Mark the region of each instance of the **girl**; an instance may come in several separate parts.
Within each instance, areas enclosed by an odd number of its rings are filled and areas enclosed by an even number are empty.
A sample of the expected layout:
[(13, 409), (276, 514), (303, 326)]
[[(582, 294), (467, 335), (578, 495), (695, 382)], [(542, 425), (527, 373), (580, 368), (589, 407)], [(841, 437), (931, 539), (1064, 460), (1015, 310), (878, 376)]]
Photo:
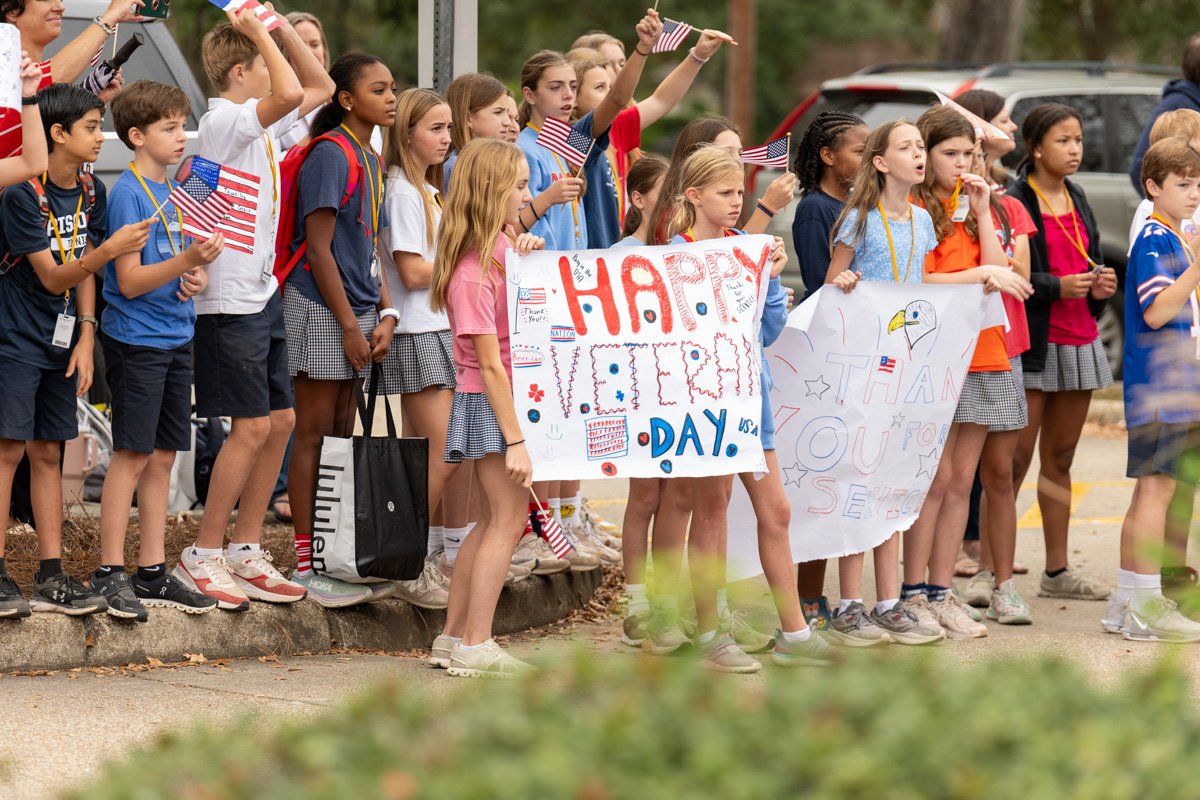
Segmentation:
[(443, 459), (452, 464), (473, 459), (484, 499), (482, 520), (460, 550), (445, 628), (433, 644), (432, 662), (461, 677), (509, 677), (530, 667), (503, 651), (491, 637), (492, 619), (510, 559), (524, 528), (532, 467), (512, 400), (505, 264), (506, 250), (511, 247), (522, 254), (544, 247), (544, 241), (530, 234), (513, 234), (521, 209), (532, 200), (528, 187), (529, 169), (519, 149), (506, 143), (481, 138), (468, 143), (460, 154), (456, 179), (448, 194), (430, 288), (430, 307), (436, 312), (447, 312), (452, 330), (457, 387), (453, 400)]
[[(951, 639), (987, 636), (987, 627), (974, 619), (967, 604), (950, 587), (966, 521), (970, 489), (988, 431), (1018, 431), (1027, 423), (1006, 351), (1002, 325), (980, 332), (938, 467), (919, 516), (905, 539), (903, 596), (922, 621), (937, 622)], [(994, 230), (990, 188), (982, 177), (969, 172), (976, 144), (975, 130), (963, 115), (943, 105), (927, 110), (916, 123), (930, 156), (924, 182), (916, 188), (916, 198), (929, 212), (940, 242), (925, 262), (927, 283), (984, 283), (989, 291), (1004, 291), (1024, 300), (1032, 291), (1027, 281), (1012, 271)], [(1011, 505), (1011, 489), (1006, 493), (984, 470), (984, 487), (998, 503), (1005, 495)], [(964, 190), (970, 207), (960, 222), (950, 216), (960, 213)]]
[(1014, 486), (1021, 486), (1037, 444), (1039, 450), (1038, 503), (1042, 515), (1046, 554), (1045, 571), (1041, 577), (1039, 596), (1104, 600), (1109, 592), (1069, 567), (1068, 550), (1071, 485), (1070, 470), (1093, 390), (1109, 386), (1113, 379), (1095, 321), (1116, 289), (1115, 271), (1103, 266), (1097, 221), (1082, 191), (1068, 179), (1079, 167), (1084, 147), (1079, 113), (1064, 105), (1046, 104), (1032, 108), (1021, 126), (1026, 153), (1010, 193), (1024, 205), (1039, 230), (1031, 249), (1031, 277), (1035, 293), (1026, 303), (1031, 348), (1022, 357), (1030, 423), (1019, 438), (1014, 461)]
[(510, 101), (515, 114), (515, 102), (510, 91), (498, 80), (488, 73), (467, 73), (454, 79), (447, 88), (446, 99), (452, 113), (451, 142), (451, 151), (443, 167), (444, 177), (444, 188), (448, 188), (451, 172), (459, 152), (474, 138), (479, 137), (512, 141), (520, 131), (510, 112)]
[(455, 382), (449, 321), (444, 313), (434, 313), (429, 306), (429, 289), (442, 207), (442, 164), (450, 147), (452, 126), (450, 108), (435, 91), (414, 88), (402, 92), (397, 101), (394, 125), (386, 131), (384, 159), (388, 172), (385, 203), (388, 225), (381, 230), (381, 256), (389, 292), (400, 314), (392, 344), (383, 362), (383, 392), (403, 395), (404, 429), (429, 440), (428, 506), (431, 519), (429, 553), (423, 576), (399, 583), (396, 593), (404, 599), (423, 608), (445, 608), (448, 585), (434, 555), (445, 549), (445, 561), (451, 566), (468, 531), (469, 469), (456, 476), (455, 465), (447, 465), (441, 457)]
[(384, 200), (383, 162), (368, 142), (373, 126), (391, 126), (396, 116), (395, 88), (390, 71), (378, 57), (357, 53), (340, 57), (329, 72), (337, 87), (332, 102), (321, 108), (310, 131), (314, 139), (328, 132), (344, 140), (344, 147), (355, 154), (360, 172), (360, 183), (344, 206), (340, 204), (349, 178), (349, 166), (343, 145), (332, 141), (319, 141), (306, 157), (298, 176), (297, 242), (308, 240), (307, 254), (285, 284), (283, 297), (288, 339), (289, 372), (294, 377), (296, 421), (288, 487), (293, 503), (297, 564), (294, 580), (307, 588), (310, 596), (326, 607), (349, 606), (371, 598), (373, 589), (313, 573), (311, 564), (314, 496), (321, 441), (324, 436), (350, 436), (353, 430), (355, 415), (354, 382), (369, 363), (382, 363), (389, 348), (399, 314), (391, 305), (388, 285), (379, 280), (378, 231), (388, 223)]
[[(322, 64), (327, 71), (331, 68), (331, 59), (323, 27), (319, 19), (309, 12), (296, 11), (286, 15), (296, 32), (312, 51), (318, 62)], [(320, 109), (316, 109), (299, 119), (279, 140), (281, 158), (291, 147), (307, 143), (310, 138), (310, 129)]]
[[(913, 187), (923, 181), (926, 157), (924, 144), (917, 127), (902, 119), (884, 123), (868, 136), (849, 201), (835, 222), (829, 240), (834, 242), (826, 279), (849, 293), (860, 280), (921, 283), (925, 256), (938, 245), (929, 213), (907, 201)], [(877, 602), (871, 612), (863, 605), (861, 585), (864, 554), (844, 555), (839, 561), (840, 606), (829, 624), (828, 633), (835, 642), (852, 647), (874, 646), (891, 640), (905, 644), (927, 644), (944, 638), (940, 628), (921, 624), (907, 602), (900, 600), (898, 534), (874, 549)]]
[[(810, 631), (804, 620), (795, 586), (789, 535), (790, 507), (782, 484), (773, 442), (774, 424), (769, 398), (770, 374), (764, 360), (762, 370), (762, 404), (761, 435), (769, 472), (759, 481), (752, 472), (740, 475), (757, 516), (760, 557), (780, 617), (781, 629), (776, 634), (772, 660), (782, 666), (829, 664), (829, 645)], [(723, 583), (727, 509), (732, 489), (732, 476), (717, 476), (682, 480), (692, 489), (693, 518), (688, 552), (698, 623), (698, 644), (702, 649), (705, 666), (718, 671), (742, 673), (759, 671), (761, 664), (743, 651), (723, 625), (719, 627), (717, 592)], [(680, 211), (673, 224), (673, 244), (744, 234), (733, 226), (741, 216), (744, 187), (744, 169), (740, 159), (724, 146), (708, 144), (689, 155), (681, 172), (682, 194), (676, 200)], [(762, 328), (763, 347), (778, 337), (786, 320), (790, 297), (778, 278), (787, 262), (782, 240), (777, 237)]]

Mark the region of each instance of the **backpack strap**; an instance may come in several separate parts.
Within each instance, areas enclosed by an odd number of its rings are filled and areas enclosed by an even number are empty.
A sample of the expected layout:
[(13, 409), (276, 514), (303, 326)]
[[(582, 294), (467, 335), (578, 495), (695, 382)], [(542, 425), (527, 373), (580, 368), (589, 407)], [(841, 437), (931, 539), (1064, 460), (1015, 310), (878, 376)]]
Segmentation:
[[(316, 143), (323, 140), (336, 142), (342, 150), (348, 162), (348, 176), (345, 191), (339, 204), (339, 208), (344, 207), (357, 189), (361, 178), (361, 169), (357, 155), (348, 141), (343, 136), (335, 136), (331, 131), (314, 139), (308, 144), (303, 158), (308, 157)], [(306, 254), (307, 250), (307, 238), (300, 245), (287, 264), (284, 269), (284, 274), (289, 274)], [(305, 260), (304, 269), (311, 271), (309, 263)]]
[(90, 172), (81, 169), (78, 173), (78, 179), (85, 193), (89, 223), (96, 203), (97, 194), (94, 175)]
[[(35, 176), (26, 182), (32, 189), (37, 200), (43, 228), (49, 223), (51, 211), (48, 198), (44, 186), (39, 178)], [(0, 276), (5, 275), (21, 261), (23, 257), (14, 257), (9, 250), (0, 257)], [(89, 212), (92, 207), (89, 203)]]

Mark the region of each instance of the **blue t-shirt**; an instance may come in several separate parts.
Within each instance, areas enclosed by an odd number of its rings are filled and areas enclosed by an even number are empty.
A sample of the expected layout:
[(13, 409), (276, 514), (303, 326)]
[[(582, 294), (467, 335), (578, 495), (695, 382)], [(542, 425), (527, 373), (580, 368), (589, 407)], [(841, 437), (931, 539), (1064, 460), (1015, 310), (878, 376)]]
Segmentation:
[(630, 235), (617, 242), (612, 246), (617, 247), (638, 247), (645, 246), (645, 243), (633, 235)]
[[(547, 250), (581, 250), (589, 248), (589, 223), (588, 213), (582, 200), (569, 203), (557, 204), (546, 210), (530, 232), (545, 239)], [(519, 135), (517, 144), (526, 156), (530, 171), (529, 191), (535, 198), (556, 180), (572, 176), (574, 169), (568, 162), (537, 143), (538, 131), (528, 125)], [(608, 142), (607, 132), (593, 147), (583, 171), (591, 186), (593, 164), (597, 160), (607, 162), (605, 152)], [(592, 114), (588, 113), (572, 126), (590, 138), (592, 131)], [(608, 191), (607, 187), (601, 186), (599, 192)], [(619, 235), (619, 228), (612, 241)]]
[(1128, 428), (1156, 422), (1175, 423), (1200, 422), (1200, 408), (1196, 405), (1197, 389), (1200, 385), (1200, 362), (1197, 358), (1196, 340), (1192, 336), (1193, 326), (1200, 324), (1200, 313), (1195, 292), (1191, 293), (1178, 314), (1155, 331), (1146, 324), (1144, 314), (1162, 290), (1172, 285), (1188, 266), (1190, 258), (1176, 235), (1160, 223), (1152, 219), (1145, 226), (1134, 243), (1128, 263), (1125, 284), (1125, 345), (1123, 363), (1125, 415)]
[[(339, 207), (349, 179), (349, 164), (341, 146), (334, 141), (320, 141), (313, 146), (299, 170), (296, 235), (294, 244), (298, 247), (307, 238), (306, 217), (318, 209), (336, 209), (336, 218), (331, 250), (338, 268), (349, 304), (357, 315), (377, 307), (380, 297), (379, 277), (371, 274), (376, 255), (376, 240), (380, 229), (388, 225), (383, 194), (384, 169), (380, 160), (372, 155), (365, 159), (363, 151), (343, 132), (336, 130), (333, 135), (342, 137), (358, 159), (360, 177), (357, 187), (344, 206)], [(304, 257), (288, 278), (301, 294), (316, 303), (326, 305)], [(371, 185), (376, 185), (373, 201)]]
[(830, 234), (844, 203), (840, 201), (818, 189), (807, 194), (800, 200), (792, 225), (793, 242), (800, 264), (801, 274), (805, 289), (804, 300), (816, 292), (825, 282), (830, 261)]
[[(35, 189), (26, 182), (5, 188), (0, 206), (0, 252), (16, 257), (49, 249), (56, 265), (65, 262), (59, 244), (60, 237), (70, 261), (83, 256), (88, 241), (98, 246), (106, 237), (106, 192), (102, 181), (94, 178), (95, 200), (90, 214), (85, 190), (79, 182), (73, 189), (63, 189), (47, 179), (43, 184), (54, 225), (42, 214)], [(74, 290), (65, 295), (48, 292), (27, 259), (23, 257), (9, 272), (0, 278), (0, 357), (44, 369), (67, 369), (71, 349), (57, 347), (52, 344), (59, 313), (76, 316)]]
[[(591, 249), (603, 249), (612, 246), (620, 237), (621, 226), (617, 198), (618, 187), (613, 175), (611, 163), (605, 154), (610, 144), (609, 134), (606, 130), (597, 140), (584, 167), (587, 188), (582, 200), (584, 213), (587, 220), (587, 246)], [(586, 121), (586, 132), (590, 137), (592, 130), (592, 114), (588, 113), (576, 125), (580, 130)]]
[(443, 185), (442, 190), (445, 195), (449, 190), (451, 173), (458, 159), (458, 151), (453, 151), (447, 157), (443, 164)]
[[(868, 214), (865, 232), (856, 243), (852, 235), (859, 215), (853, 210), (848, 211), (835, 239), (836, 243), (854, 247), (854, 257), (850, 268), (861, 274), (861, 280), (895, 282), (892, 253), (879, 211), (872, 208)], [(931, 218), (926, 210), (910, 204), (911, 214), (909, 221), (888, 220), (900, 282), (920, 283), (923, 279), (923, 267), (926, 255), (937, 247), (938, 242)]]
[[(103, 296), (107, 304), (102, 317), (105, 334), (122, 343), (165, 350), (182, 347), (192, 340), (196, 315), (193, 299), (182, 301), (175, 295), (179, 289), (179, 281), (171, 281), (151, 291), (133, 298), (126, 298), (120, 291), (114, 262), (105, 266)], [(131, 170), (126, 170), (115, 183), (108, 202), (108, 229), (115, 231), (128, 224), (155, 217), (156, 221), (150, 228), (150, 237), (140, 254), (142, 266), (163, 262), (173, 258), (188, 243), (180, 232), (180, 213), (171, 202), (161, 208), (170, 228), (165, 226), (155, 210), (170, 194), (173, 184), (145, 181), (153, 197), (148, 196)]]

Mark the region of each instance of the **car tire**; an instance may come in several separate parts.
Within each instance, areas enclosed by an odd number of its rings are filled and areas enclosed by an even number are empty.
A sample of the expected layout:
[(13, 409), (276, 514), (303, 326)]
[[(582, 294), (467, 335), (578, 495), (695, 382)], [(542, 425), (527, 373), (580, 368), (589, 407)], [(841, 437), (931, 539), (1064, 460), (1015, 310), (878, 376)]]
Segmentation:
[(1112, 373), (1114, 380), (1121, 380), (1125, 333), (1123, 312), (1124, 306), (1124, 292), (1119, 288), (1114, 295), (1110, 298), (1097, 322), (1100, 336)]

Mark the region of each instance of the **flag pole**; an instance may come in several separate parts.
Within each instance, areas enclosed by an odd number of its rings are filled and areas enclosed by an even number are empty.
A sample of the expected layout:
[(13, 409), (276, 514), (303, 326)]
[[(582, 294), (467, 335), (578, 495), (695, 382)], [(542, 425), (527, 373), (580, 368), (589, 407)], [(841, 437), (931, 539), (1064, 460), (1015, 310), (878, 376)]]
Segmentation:
[(786, 152), (787, 150), (787, 162), (786, 171), (791, 173), (791, 162), (792, 150), (791, 145), (792, 135), (790, 131), (787, 134)]

